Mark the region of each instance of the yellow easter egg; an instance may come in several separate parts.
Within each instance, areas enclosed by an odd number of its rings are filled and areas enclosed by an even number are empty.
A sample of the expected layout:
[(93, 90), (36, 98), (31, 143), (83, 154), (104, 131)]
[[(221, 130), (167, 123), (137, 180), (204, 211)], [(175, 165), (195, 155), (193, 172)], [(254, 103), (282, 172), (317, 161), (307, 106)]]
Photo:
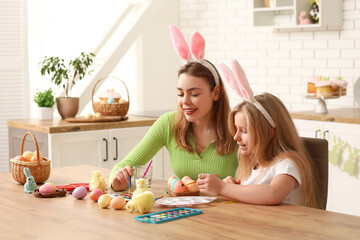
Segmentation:
[(101, 195), (98, 199), (98, 206), (102, 208), (107, 208), (109, 206), (112, 199), (111, 196), (107, 195), (108, 194), (105, 194)]

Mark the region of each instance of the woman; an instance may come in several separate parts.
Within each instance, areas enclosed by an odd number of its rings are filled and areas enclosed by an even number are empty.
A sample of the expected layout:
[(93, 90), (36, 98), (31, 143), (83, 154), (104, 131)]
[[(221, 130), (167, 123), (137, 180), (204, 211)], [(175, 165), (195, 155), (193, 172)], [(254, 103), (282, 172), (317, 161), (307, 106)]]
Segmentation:
[[(177, 86), (178, 96), (178, 110), (164, 114), (156, 121), (142, 140), (123, 160), (113, 167), (110, 177), (110, 182), (113, 189), (117, 191), (126, 189), (129, 184), (129, 175), (133, 175), (132, 165), (143, 165), (153, 158), (160, 149), (165, 146), (169, 152), (172, 170), (179, 179), (186, 175), (195, 180), (199, 173), (203, 173), (216, 174), (223, 178), (227, 176), (234, 176), (237, 166), (237, 159), (236, 154), (237, 146), (230, 133), (227, 123), (228, 117), (230, 110), (228, 98), (222, 81), (219, 74), (216, 69), (210, 62), (205, 60), (207, 64), (194, 61), (189, 62), (182, 67), (178, 74), (178, 82)], [(214, 68), (211, 72), (209, 69), (209, 65)], [(217, 76), (214, 77), (214, 69)]]

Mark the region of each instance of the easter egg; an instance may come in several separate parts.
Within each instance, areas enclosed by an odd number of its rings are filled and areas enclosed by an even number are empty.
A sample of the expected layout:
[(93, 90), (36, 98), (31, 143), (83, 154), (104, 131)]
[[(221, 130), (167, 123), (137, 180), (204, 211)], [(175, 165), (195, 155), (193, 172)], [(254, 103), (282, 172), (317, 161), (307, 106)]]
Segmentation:
[(185, 185), (187, 182), (192, 180), (189, 176), (185, 176), (180, 180), (184, 182)]
[(72, 195), (74, 197), (78, 199), (81, 199), (86, 197), (87, 193), (87, 189), (85, 187), (81, 186), (77, 187), (73, 190)]
[(192, 184), (196, 182), (197, 181), (195, 181), (191, 179), (189, 180), (187, 180), (186, 183), (184, 181), (185, 185), (187, 185)]
[[(39, 151), (39, 156), (41, 160), (43, 158), (43, 154)], [(37, 156), (37, 151), (34, 151), (34, 155)]]
[(198, 192), (199, 190), (199, 188), (196, 182), (192, 182), (194, 183), (188, 184), (186, 186), (188, 191), (191, 192)]
[(113, 198), (110, 202), (110, 207), (116, 210), (122, 209), (126, 204), (126, 200), (121, 196), (120, 196)]
[(98, 206), (102, 208), (107, 208), (109, 206), (112, 199), (111, 196), (107, 195), (108, 194), (104, 194), (100, 196), (98, 200)]
[(92, 119), (93, 117), (94, 116), (90, 113), (86, 113), (84, 116), (85, 119)]
[(173, 192), (177, 193), (181, 193), (186, 191), (187, 189), (187, 188), (184, 183), (180, 180), (178, 181), (176, 181), (174, 185)]
[(94, 116), (96, 120), (97, 119), (100, 119), (102, 115), (101, 114), (100, 112), (96, 112)]
[(119, 103), (126, 103), (126, 100), (122, 98), (119, 100)]
[(170, 188), (172, 191), (174, 188), (175, 183), (180, 180), (178, 179), (174, 179), (171, 181)]
[(34, 153), (30, 151), (27, 151), (23, 152), (22, 156), (28, 160), (26, 161), (29, 161), (30, 163), (31, 159), (31, 158), (34, 154)]
[(174, 176), (173, 176), (169, 178), (168, 181), (168, 187), (170, 190), (171, 186), (171, 183), (173, 179), (178, 179)]
[(111, 97), (107, 99), (107, 103), (110, 103), (108, 104), (114, 103), (114, 98), (111, 98)]
[(39, 192), (42, 193), (54, 193), (55, 191), (54, 189), (51, 185), (45, 184), (41, 186), (40, 185)]
[(97, 202), (100, 196), (103, 195), (103, 191), (101, 189), (95, 188), (97, 189), (93, 189), (90, 194), (90, 199), (96, 202)]
[(22, 161), (27, 162), (28, 160), (24, 157), (21, 155), (17, 156), (13, 159), (16, 161)]
[(38, 162), (38, 159), (37, 155), (33, 155), (31, 158), (30, 162)]
[(49, 182), (47, 182), (43, 185), (49, 185), (53, 187), (54, 191), (56, 191), (56, 187), (53, 183)]

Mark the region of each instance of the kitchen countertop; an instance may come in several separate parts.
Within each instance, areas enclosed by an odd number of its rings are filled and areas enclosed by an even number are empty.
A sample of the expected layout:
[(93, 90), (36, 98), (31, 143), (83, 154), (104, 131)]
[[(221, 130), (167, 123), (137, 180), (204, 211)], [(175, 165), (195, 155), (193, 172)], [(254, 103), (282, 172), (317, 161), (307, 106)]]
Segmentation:
[(338, 108), (336, 109), (328, 109), (328, 113), (325, 114), (315, 113), (315, 111), (307, 111), (291, 112), (290, 114), (293, 119), (299, 119), (308, 120), (321, 121), (334, 122), (343, 123), (360, 124), (360, 108)]
[(135, 116), (129, 115), (127, 120), (110, 122), (86, 123), (70, 123), (62, 119), (45, 120), (35, 119), (22, 119), (8, 120), (7, 123), (8, 127), (11, 127), (46, 133), (55, 133), (76, 132), (81, 131), (100, 130), (116, 128), (138, 127), (147, 126), (151, 126), (155, 122), (157, 118), (153, 117)]

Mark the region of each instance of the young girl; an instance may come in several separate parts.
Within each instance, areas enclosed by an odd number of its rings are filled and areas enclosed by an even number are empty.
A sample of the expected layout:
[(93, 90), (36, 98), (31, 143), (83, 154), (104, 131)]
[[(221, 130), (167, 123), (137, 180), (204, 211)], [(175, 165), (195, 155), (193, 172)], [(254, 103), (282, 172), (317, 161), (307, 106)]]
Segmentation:
[[(219, 74), (214, 66), (208, 61), (204, 60), (202, 55), (199, 59), (198, 51), (192, 48), (192, 52), (196, 59), (189, 61), (189, 55), (184, 57), (188, 61), (180, 70), (178, 74), (178, 83), (177, 87), (178, 95), (178, 110), (175, 112), (170, 112), (163, 115), (156, 121), (142, 140), (123, 160), (113, 167), (110, 177), (110, 181), (114, 190), (125, 190), (128, 186), (129, 175), (133, 174), (132, 166), (137, 165), (143, 165), (153, 158), (160, 149), (165, 146), (169, 152), (172, 170), (179, 179), (186, 175), (196, 180), (199, 173), (217, 174), (221, 177), (234, 176), (237, 167), (236, 144), (233, 140), (227, 124), (227, 118), (230, 111), (228, 98)], [(175, 34), (175, 38), (172, 34), (175, 47), (179, 47), (179, 36)], [(176, 27), (172, 26), (172, 31), (179, 31)], [(179, 55), (182, 56), (183, 52), (178, 49)], [(183, 43), (180, 43), (183, 50), (184, 48)]]
[[(318, 185), (314, 165), (299, 137), (290, 115), (283, 103), (276, 96), (266, 93), (253, 97), (248, 83), (243, 83), (244, 89), (250, 90), (242, 92), (249, 95), (231, 112), (229, 120), (232, 134), (239, 147), (238, 154), (239, 163), (235, 178), (229, 176), (223, 180), (208, 174), (199, 174), (197, 182), (201, 191), (212, 194), (220, 195), (240, 201), (253, 204), (274, 205), (282, 202), (312, 207), (320, 207), (316, 193)], [(240, 66), (236, 61), (234, 64), (237, 80), (242, 83), (245, 76)]]

